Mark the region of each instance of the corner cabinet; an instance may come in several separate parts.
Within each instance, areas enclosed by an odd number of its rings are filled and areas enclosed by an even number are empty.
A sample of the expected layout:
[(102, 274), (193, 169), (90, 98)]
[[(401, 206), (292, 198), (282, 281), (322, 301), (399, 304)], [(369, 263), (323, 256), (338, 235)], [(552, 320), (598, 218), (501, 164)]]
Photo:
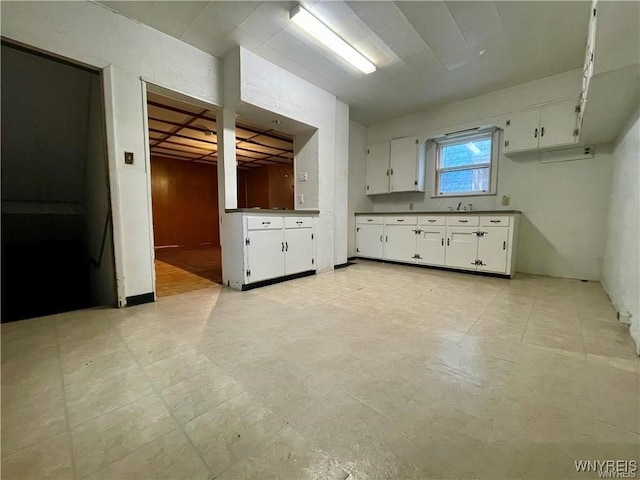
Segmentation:
[(402, 214), (370, 215), (356, 215), (356, 253), (358, 257), (404, 263), (480, 272), (511, 276), (515, 273), (516, 264), (517, 234), (519, 223), (519, 213), (482, 213), (470, 214), (438, 214), (434, 213), (409, 215)]
[(400, 192), (425, 191), (425, 145), (416, 137), (404, 137), (381, 143), (370, 144), (367, 149), (366, 172), (366, 194), (370, 195)]
[(315, 217), (300, 214), (290, 215), (272, 215), (265, 212), (255, 213), (234, 212), (225, 214), (224, 221), (227, 223), (222, 241), (222, 247), (225, 253), (225, 262), (223, 266), (224, 284), (237, 289), (245, 290), (266, 284), (314, 273), (316, 269), (315, 264)]
[(542, 106), (544, 107), (513, 113), (506, 119), (504, 133), (504, 151), (506, 155), (515, 153), (532, 151), (573, 145), (578, 142), (578, 117), (580, 109), (578, 99)]

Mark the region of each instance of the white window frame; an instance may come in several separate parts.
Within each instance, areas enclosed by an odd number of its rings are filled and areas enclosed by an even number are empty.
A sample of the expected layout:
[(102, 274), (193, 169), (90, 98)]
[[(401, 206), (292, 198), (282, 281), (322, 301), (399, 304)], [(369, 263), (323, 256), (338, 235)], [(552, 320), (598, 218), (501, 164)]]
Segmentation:
[[(476, 196), (495, 195), (497, 190), (497, 170), (499, 143), (500, 145), (499, 131), (496, 127), (488, 130), (478, 131), (471, 133), (443, 137), (433, 140), (435, 153), (434, 166), (434, 187), (432, 197), (457, 197)], [(440, 164), (442, 148), (453, 144), (464, 143), (476, 139), (484, 139), (491, 138), (491, 150), (490, 161), (486, 164), (476, 164), (472, 166), (441, 168)], [(487, 166), (489, 170), (489, 183), (487, 191), (475, 191), (444, 193), (440, 192), (440, 176), (442, 172), (462, 170), (472, 170), (483, 166)]]

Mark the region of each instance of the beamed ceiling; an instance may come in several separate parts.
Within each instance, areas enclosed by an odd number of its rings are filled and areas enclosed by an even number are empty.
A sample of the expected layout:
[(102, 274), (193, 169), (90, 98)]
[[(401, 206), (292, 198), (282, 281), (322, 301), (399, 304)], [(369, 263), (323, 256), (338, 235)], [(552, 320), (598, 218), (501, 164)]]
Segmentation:
[[(149, 142), (151, 154), (177, 160), (216, 164), (218, 148), (216, 114), (212, 111), (148, 92), (148, 103)], [(245, 169), (276, 164), (291, 164), (293, 160), (293, 138), (288, 134), (254, 124), (245, 120), (236, 120), (236, 157), (239, 169)]]

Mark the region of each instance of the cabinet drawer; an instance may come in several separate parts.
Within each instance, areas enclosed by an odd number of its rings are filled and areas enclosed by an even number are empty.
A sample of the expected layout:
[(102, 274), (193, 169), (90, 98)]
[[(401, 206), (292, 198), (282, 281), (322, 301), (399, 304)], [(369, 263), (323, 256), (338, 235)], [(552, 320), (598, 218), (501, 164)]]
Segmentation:
[(312, 228), (312, 217), (285, 217), (284, 222), (285, 228), (289, 229), (296, 228)]
[(480, 218), (480, 226), (510, 226), (510, 217), (506, 216), (484, 216)]
[(263, 230), (282, 229), (284, 224), (283, 217), (257, 216), (248, 216), (247, 219), (247, 226), (248, 230)]
[(422, 216), (418, 217), (418, 225), (435, 225), (442, 226), (446, 225), (446, 217), (444, 216)]
[(384, 224), (389, 225), (389, 224), (410, 225), (417, 225), (417, 216), (384, 216)]
[(479, 226), (479, 216), (469, 216), (457, 215), (455, 216), (451, 216), (447, 217), (447, 225), (473, 226)]
[(381, 216), (356, 216), (356, 223), (359, 224), (365, 224), (382, 225), (383, 223), (383, 217)]

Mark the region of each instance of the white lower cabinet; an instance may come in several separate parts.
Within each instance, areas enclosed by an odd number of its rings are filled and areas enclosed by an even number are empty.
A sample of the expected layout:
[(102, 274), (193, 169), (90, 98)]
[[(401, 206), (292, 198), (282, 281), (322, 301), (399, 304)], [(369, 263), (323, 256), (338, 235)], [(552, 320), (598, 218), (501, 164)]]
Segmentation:
[(383, 259), (388, 260), (409, 263), (415, 263), (416, 247), (416, 225), (400, 225), (392, 224), (390, 225), (385, 225), (384, 232), (384, 240)]
[(292, 275), (315, 271), (315, 246), (314, 217), (310, 215), (270, 215), (262, 212), (258, 215), (246, 212), (232, 212), (225, 214), (223, 221), (227, 224), (222, 236), (223, 260), (223, 282), (232, 288), (245, 289), (265, 281), (273, 280)]
[(445, 262), (445, 266), (454, 268), (471, 269), (476, 269), (477, 251), (478, 238), (477, 235), (478, 227), (468, 227), (448, 226), (447, 232)]
[(383, 217), (379, 216), (358, 216), (356, 219), (356, 250), (357, 256), (366, 258), (379, 259), (383, 259), (383, 244), (384, 240), (383, 231)]
[(445, 264), (445, 246), (446, 228), (441, 226), (430, 226), (419, 226), (416, 243), (416, 262), (419, 264), (439, 266)]
[(247, 236), (248, 242), (246, 249), (247, 268), (245, 272), (247, 279), (246, 283), (256, 282), (274, 278), (280, 277), (285, 275), (283, 241), (284, 243), (284, 233), (282, 229), (276, 230), (263, 230), (249, 231)]
[(285, 229), (284, 234), (285, 247), (284, 252), (284, 275), (290, 275), (315, 269), (314, 262), (314, 245), (313, 232), (311, 228)]
[(383, 224), (368, 224), (357, 225), (357, 244), (356, 249), (357, 256), (376, 259), (383, 259), (383, 243), (384, 239), (383, 232)]
[(488, 214), (477, 216), (456, 215), (452, 216), (430, 214), (414, 217), (400, 215), (357, 218), (357, 256), (413, 264), (436, 266), (509, 275), (515, 274), (516, 237), (519, 221), (519, 214)]
[(446, 261), (445, 265), (449, 267), (497, 273), (508, 273), (507, 266), (507, 248), (509, 244), (509, 227), (448, 227), (446, 254)]
[(481, 235), (478, 239), (478, 254), (477, 252), (478, 264), (477, 269), (480, 271), (503, 273), (507, 272), (507, 267), (509, 240), (509, 227), (484, 227), (480, 229)]

